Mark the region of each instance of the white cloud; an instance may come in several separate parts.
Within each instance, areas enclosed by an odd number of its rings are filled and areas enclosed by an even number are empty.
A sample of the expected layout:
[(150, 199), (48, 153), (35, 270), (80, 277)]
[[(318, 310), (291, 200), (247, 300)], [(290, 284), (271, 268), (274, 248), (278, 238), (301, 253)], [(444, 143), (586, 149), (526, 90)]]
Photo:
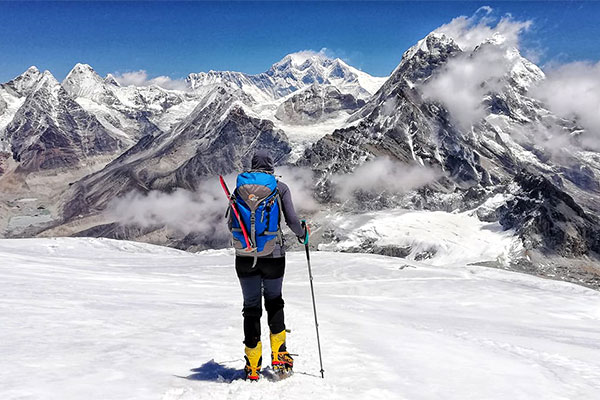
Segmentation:
[(518, 47), (519, 43), (519, 36), (525, 31), (529, 29), (532, 24), (532, 20), (521, 21), (515, 20), (509, 13), (499, 19), (492, 16), (493, 12), (492, 8), (487, 5), (478, 9), (471, 17), (463, 16), (456, 17), (450, 22), (436, 29), (436, 32), (443, 33), (453, 38), (464, 51), (468, 51), (472, 50), (487, 39), (499, 35), (503, 37), (507, 46)]
[(450, 113), (455, 122), (464, 130), (469, 130), (471, 126), (485, 116), (486, 111), (482, 102), (487, 92), (500, 90), (503, 84), (502, 77), (508, 73), (512, 62), (506, 57), (506, 49), (502, 46), (484, 46), (472, 53), (463, 53), (451, 59), (431, 78), (422, 87), (423, 98), (427, 100), (439, 101)]
[(188, 88), (184, 80), (180, 79), (173, 79), (167, 76), (160, 76), (149, 79), (147, 72), (143, 69), (138, 71), (127, 72), (120, 74), (117, 73), (113, 74), (118, 83), (123, 86), (145, 86), (156, 85), (166, 89), (175, 90), (187, 90)]
[[(177, 189), (170, 193), (152, 191), (146, 194), (138, 192), (131, 192), (112, 201), (107, 208), (107, 212), (110, 217), (123, 225), (133, 225), (146, 228), (155, 227), (166, 227), (171, 230), (186, 234), (193, 232), (208, 239), (221, 238), (225, 240), (230, 236), (224, 216), (227, 206), (227, 200), (223, 190), (217, 178), (202, 182), (196, 191)], [(314, 185), (313, 172), (307, 169), (291, 167), (279, 167), (276, 172), (282, 176), (282, 180), (289, 186), (296, 210), (309, 212), (318, 210), (318, 205), (312, 195)], [(225, 177), (230, 190), (234, 189), (235, 175), (230, 175)]]
[(533, 146), (537, 154), (543, 154), (542, 158), (547, 157), (560, 164), (567, 163), (573, 152), (578, 150), (575, 140), (568, 130), (555, 124), (549, 124), (534, 123), (524, 126), (516, 125), (511, 128), (511, 138), (526, 148), (530, 148)]
[(223, 191), (217, 179), (212, 179), (201, 184), (195, 192), (182, 189), (177, 189), (170, 193), (152, 191), (146, 194), (135, 192), (130, 192), (123, 196), (113, 200), (107, 208), (107, 213), (114, 219), (124, 225), (136, 225), (142, 227), (164, 227), (186, 234), (193, 232), (199, 233), (207, 237), (221, 237), (226, 238), (229, 233), (226, 226), (224, 216), (227, 206), (227, 201)]
[(326, 48), (322, 48), (320, 51), (308, 50), (303, 50), (289, 54), (291, 58), (293, 65), (298, 66), (302, 65), (307, 60), (313, 58), (323, 59), (326, 58), (333, 58), (331, 51)]
[(576, 120), (586, 131), (580, 140), (584, 146), (600, 150), (600, 62), (594, 64), (587, 62), (574, 62), (545, 70), (546, 78), (538, 86), (531, 89), (530, 93), (544, 102), (555, 113), (560, 116)]
[(387, 157), (381, 157), (368, 162), (358, 167), (350, 174), (337, 175), (332, 177), (332, 181), (336, 187), (336, 196), (342, 200), (349, 200), (357, 190), (369, 192), (384, 192), (398, 194), (405, 193), (417, 189), (435, 181), (442, 176), (439, 172), (431, 168), (418, 165), (410, 165), (395, 161)]
[(278, 167), (276, 170), (276, 174), (281, 176), (283, 182), (287, 184), (290, 189), (295, 209), (298, 211), (305, 211), (309, 212), (318, 210), (319, 206), (313, 196), (315, 185), (315, 180), (313, 172), (311, 170), (297, 167), (289, 167)]

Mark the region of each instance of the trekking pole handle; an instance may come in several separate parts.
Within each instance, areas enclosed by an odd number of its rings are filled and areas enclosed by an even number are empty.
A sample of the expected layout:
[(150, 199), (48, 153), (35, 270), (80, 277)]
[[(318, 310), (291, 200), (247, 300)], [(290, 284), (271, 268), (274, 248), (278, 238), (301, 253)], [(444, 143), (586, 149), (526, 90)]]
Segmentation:
[(305, 219), (302, 219), (301, 221), (301, 225), (304, 230), (304, 237), (302, 241), (299, 240), (301, 244), (308, 245), (309, 242), (310, 230), (309, 226), (307, 224)]

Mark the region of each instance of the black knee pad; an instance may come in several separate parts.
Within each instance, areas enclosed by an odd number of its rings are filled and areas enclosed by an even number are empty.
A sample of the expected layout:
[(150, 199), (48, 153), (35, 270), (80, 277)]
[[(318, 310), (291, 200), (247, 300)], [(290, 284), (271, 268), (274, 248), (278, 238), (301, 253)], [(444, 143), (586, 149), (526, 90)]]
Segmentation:
[(280, 310), (284, 308), (284, 301), (283, 299), (280, 295), (279, 297), (271, 299), (265, 300), (265, 308), (269, 314)]
[(252, 307), (244, 307), (242, 311), (242, 313), (245, 318), (249, 318), (253, 317), (260, 318), (262, 315), (262, 308), (259, 306), (254, 306)]

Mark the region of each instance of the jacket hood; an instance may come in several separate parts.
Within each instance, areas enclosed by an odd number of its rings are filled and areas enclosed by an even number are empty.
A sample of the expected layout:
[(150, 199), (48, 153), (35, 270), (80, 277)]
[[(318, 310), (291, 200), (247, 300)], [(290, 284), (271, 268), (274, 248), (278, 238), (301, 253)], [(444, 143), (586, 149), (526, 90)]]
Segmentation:
[(251, 162), (251, 170), (257, 170), (271, 173), (274, 172), (274, 161), (270, 153), (266, 150), (257, 150), (254, 155)]

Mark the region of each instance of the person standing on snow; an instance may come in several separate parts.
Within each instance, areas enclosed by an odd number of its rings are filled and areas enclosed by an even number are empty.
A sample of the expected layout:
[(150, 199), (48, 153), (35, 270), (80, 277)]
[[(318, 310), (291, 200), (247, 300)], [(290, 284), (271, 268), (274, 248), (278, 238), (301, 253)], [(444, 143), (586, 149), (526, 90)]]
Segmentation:
[(288, 186), (274, 177), (274, 160), (266, 150), (259, 150), (253, 156), (250, 171), (238, 175), (236, 189), (232, 196), (241, 221), (244, 225), (250, 243), (247, 243), (238, 220), (230, 211), (228, 224), (233, 236), (233, 244), (236, 251), (235, 266), (243, 294), (243, 322), (246, 365), (244, 369), (247, 379), (258, 380), (262, 362), (261, 324), (262, 308), (262, 297), (264, 296), (270, 335), (272, 368), (278, 372), (292, 372), (293, 360), (286, 348), (286, 333), (284, 319), (284, 302), (282, 296), (282, 285), (285, 268), (285, 248), (280, 224), (282, 214), (286, 223), (302, 243), (308, 243), (309, 232), (305, 225), (297, 217)]

